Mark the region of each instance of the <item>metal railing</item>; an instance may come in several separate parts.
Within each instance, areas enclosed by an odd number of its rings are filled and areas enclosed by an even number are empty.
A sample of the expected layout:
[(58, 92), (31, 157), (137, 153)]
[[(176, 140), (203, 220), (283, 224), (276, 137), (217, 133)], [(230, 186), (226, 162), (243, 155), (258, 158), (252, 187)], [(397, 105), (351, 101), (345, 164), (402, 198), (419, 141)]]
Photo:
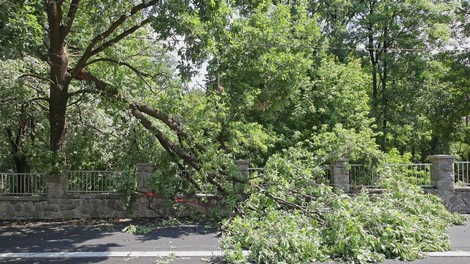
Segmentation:
[[(248, 168), (248, 174), (250, 179), (261, 177), (266, 173), (266, 169), (265, 167), (251, 168), (252, 167)], [(329, 179), (330, 173), (331, 173), (330, 168), (329, 166), (321, 166), (320, 168), (319, 166), (319, 171), (325, 179)]]
[(118, 173), (114, 171), (67, 171), (68, 180), (67, 193), (113, 193), (117, 192), (116, 186), (116, 182), (118, 175)]
[[(409, 179), (411, 183), (421, 186), (431, 186), (431, 163), (414, 163), (412, 164), (384, 164), (382, 168), (384, 174), (396, 173), (403, 175)], [(377, 172), (372, 170), (366, 166), (359, 164), (349, 164), (350, 168), (349, 174), (350, 176), (350, 182), (351, 186), (375, 187), (380, 185), (380, 178)]]
[(455, 161), (454, 166), (455, 182), (459, 184), (466, 185), (466, 186), (470, 185), (470, 161)]
[(263, 176), (265, 174), (266, 170), (266, 168), (262, 167), (258, 168), (248, 168), (248, 175), (250, 179), (254, 178), (258, 178)]
[(378, 185), (378, 178), (376, 174), (371, 171), (368, 167), (361, 164), (349, 164), (350, 168), (349, 173), (350, 181), (350, 185), (354, 187), (355, 186), (357, 186), (374, 187)]
[(385, 164), (384, 167), (392, 172), (396, 173), (400, 173), (406, 177), (414, 184), (422, 186), (428, 186), (432, 185), (431, 180), (431, 169), (432, 163), (415, 163), (411, 164)]
[(329, 181), (330, 180), (331, 170), (330, 166), (320, 166), (319, 169), (321, 171), (322, 175), (323, 176), (325, 180)]
[(47, 191), (47, 183), (45, 174), (35, 173), (0, 173), (0, 196), (28, 196), (45, 195)]

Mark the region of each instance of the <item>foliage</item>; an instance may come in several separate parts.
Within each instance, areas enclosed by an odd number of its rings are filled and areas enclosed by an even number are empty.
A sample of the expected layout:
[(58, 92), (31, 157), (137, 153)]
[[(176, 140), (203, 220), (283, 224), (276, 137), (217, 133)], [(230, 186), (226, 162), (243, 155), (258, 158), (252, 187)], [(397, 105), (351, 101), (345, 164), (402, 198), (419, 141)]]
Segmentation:
[(197, 193), (192, 185), (184, 177), (185, 173), (194, 173), (194, 171), (186, 170), (180, 171), (178, 168), (176, 163), (172, 161), (168, 156), (163, 154), (160, 157), (156, 166), (157, 168), (151, 176), (149, 177), (148, 182), (149, 187), (151, 188), (153, 193), (157, 193), (162, 195), (167, 198), (173, 198), (181, 194), (185, 194), (189, 195)]
[(2, 48), (0, 51), (0, 58), (5, 59), (15, 59), (24, 57), (26, 55), (31, 55), (35, 56), (39, 53), (44, 52), (43, 42), (45, 41), (42, 35), (44, 29), (43, 27), (46, 17), (42, 10), (41, 1), (34, 0), (30, 1), (18, 0), (20, 1), (0, 1), (0, 45)]
[[(351, 0), (339, 1), (311, 1), (311, 8), (321, 14), (320, 20), (324, 26), (321, 29), (325, 36), (325, 41), (329, 44), (328, 51), (344, 63), (361, 57), (363, 63), (363, 67), (371, 80), (368, 90), (371, 106), (370, 116), (375, 118), (374, 132), (378, 132), (377, 142), (385, 152), (395, 147), (402, 152), (411, 152), (414, 160), (423, 160), (431, 153), (442, 153), (447, 145), (447, 134), (430, 135), (426, 111), (419, 108), (430, 106), (429, 101), (420, 101), (420, 96), (426, 89), (424, 74), (427, 68), (426, 63), (432, 59), (432, 53), (442, 52), (451, 35), (460, 30), (450, 27), (455, 21), (459, 8), (459, 1), (400, 1), (386, 2), (374, 0), (361, 1)], [(441, 100), (442, 104), (452, 104), (448, 97)], [(439, 108), (440, 116), (447, 115), (446, 109), (443, 114)], [(458, 42), (465, 43), (458, 36)]]
[[(470, 99), (468, 98), (469, 86), (468, 79), (460, 77), (470, 74), (470, 69), (466, 61), (468, 57), (464, 54), (460, 54), (444, 53), (437, 56), (436, 60), (429, 62), (428, 68), (423, 75), (426, 81), (425, 89), (419, 99), (426, 102), (423, 106), (422, 110), (429, 121), (427, 125), (432, 136), (439, 139), (438, 146), (439, 153), (450, 153), (452, 150), (465, 157), (465, 149), (459, 149), (459, 144), (463, 147), (469, 143), (466, 131), (469, 129), (468, 114), (469, 116)], [(454, 142), (454, 148), (451, 147)]]
[(151, 225), (135, 225), (131, 224), (122, 229), (122, 232), (138, 235), (145, 235), (152, 232), (155, 228), (155, 226)]
[[(223, 240), (223, 245), (228, 261), (232, 263), (248, 262), (263, 263), (306, 263), (314, 261), (337, 260), (359, 263), (382, 261), (386, 258), (412, 260), (421, 257), (423, 252), (448, 250), (450, 245), (445, 228), (450, 224), (458, 224), (465, 220), (462, 216), (450, 214), (444, 207), (436, 196), (424, 194), (420, 188), (410, 184), (400, 175), (396, 174), (387, 179), (385, 185), (387, 189), (382, 195), (371, 195), (364, 192), (354, 196), (333, 192), (330, 187), (321, 182), (311, 169), (317, 166), (300, 150), (291, 150), (281, 157), (272, 158), (268, 163), (266, 177), (252, 185), (260, 187), (257, 192), (252, 192), (248, 199), (242, 205), (243, 214), (237, 216), (228, 225), (228, 229)], [(248, 255), (244, 256), (241, 250), (249, 250)]]
[(47, 137), (47, 129), (45, 105), (47, 104), (44, 99), (46, 92), (46, 87), (44, 81), (33, 77), (32, 71), (40, 77), (45, 71), (45, 64), (38, 60), (32, 57), (25, 57), (20, 59), (5, 60), (0, 66), (0, 151), (0, 169), (4, 170), (22, 170), (27, 173), (31, 167), (39, 170), (44, 167), (43, 162), (46, 157), (43, 151), (47, 149), (46, 139)]
[(133, 196), (135, 195), (135, 190), (137, 186), (137, 182), (136, 171), (128, 169), (115, 173), (113, 179), (113, 186), (116, 190), (121, 196), (121, 204), (122, 208), (126, 209), (130, 209)]

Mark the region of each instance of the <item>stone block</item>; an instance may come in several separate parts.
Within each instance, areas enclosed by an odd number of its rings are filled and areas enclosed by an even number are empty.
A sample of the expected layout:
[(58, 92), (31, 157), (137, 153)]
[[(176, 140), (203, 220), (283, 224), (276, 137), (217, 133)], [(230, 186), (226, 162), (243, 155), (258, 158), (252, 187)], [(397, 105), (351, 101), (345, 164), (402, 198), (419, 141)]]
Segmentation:
[(147, 173), (152, 174), (154, 171), (156, 166), (152, 163), (139, 163), (141, 164), (137, 164), (137, 170), (139, 174), (142, 173)]
[(470, 190), (466, 192), (462, 192), (462, 199), (464, 203), (468, 206), (470, 206)]
[(462, 201), (461, 195), (459, 195), (454, 193), (450, 195), (449, 194), (448, 202), (454, 206), (454, 207), (463, 204), (463, 199)]
[(435, 185), (439, 190), (445, 192), (454, 190), (454, 181), (455, 177), (454, 172), (454, 168), (455, 156), (449, 155), (434, 155), (427, 158), (432, 162), (431, 171), (431, 183)]
[(455, 189), (454, 182), (455, 181), (444, 180), (440, 180), (435, 183), (435, 184), (438, 190), (442, 192), (451, 192)]
[(48, 186), (48, 188), (47, 195), (48, 199), (56, 199), (64, 197), (66, 189), (62, 187), (58, 186)]
[(348, 192), (350, 191), (349, 178), (349, 172), (347, 169), (348, 161), (346, 160), (340, 160), (342, 161), (337, 161), (333, 162), (330, 166), (330, 181), (332, 185), (335, 190), (343, 190), (344, 192)]
[(32, 212), (33, 210), (33, 206), (31, 202), (25, 202), (24, 201), (22, 210), (28, 212)]
[(47, 219), (63, 219), (63, 215), (61, 211), (45, 211), (44, 214), (44, 218)]
[(44, 205), (43, 210), (46, 212), (58, 212), (60, 209), (60, 205), (58, 204), (51, 204), (49, 203)]
[(250, 161), (246, 160), (238, 159), (240, 160), (235, 160), (234, 162), (238, 169), (238, 173), (242, 175), (248, 175), (249, 171)]

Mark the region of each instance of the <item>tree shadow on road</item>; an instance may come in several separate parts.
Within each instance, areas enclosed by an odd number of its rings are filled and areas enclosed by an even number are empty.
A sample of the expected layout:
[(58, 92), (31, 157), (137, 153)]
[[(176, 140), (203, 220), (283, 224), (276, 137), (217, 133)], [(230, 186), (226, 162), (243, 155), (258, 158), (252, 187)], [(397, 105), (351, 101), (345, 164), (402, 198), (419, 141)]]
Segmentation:
[[(23, 224), (3, 222), (0, 228), (0, 252), (4, 253), (53, 252), (73, 251), (84, 252), (100, 252), (107, 251), (111, 248), (119, 247), (120, 245), (111, 241), (106, 240), (107, 236), (113, 235), (96, 225), (88, 225), (78, 221), (69, 221), (67, 222), (32, 222)], [(97, 243), (100, 241), (104, 243)]]

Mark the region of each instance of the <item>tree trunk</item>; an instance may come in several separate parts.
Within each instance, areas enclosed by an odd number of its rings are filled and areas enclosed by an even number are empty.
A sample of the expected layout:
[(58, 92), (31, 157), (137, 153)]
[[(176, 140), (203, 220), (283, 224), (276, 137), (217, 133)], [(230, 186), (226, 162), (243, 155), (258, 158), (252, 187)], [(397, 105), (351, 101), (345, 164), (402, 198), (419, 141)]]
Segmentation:
[[(15, 164), (15, 168), (17, 173), (26, 173), (30, 172), (30, 168), (23, 148), (23, 140), (26, 135), (30, 125), (32, 126), (33, 121), (29, 119), (24, 119), (19, 125), (18, 130), (16, 135), (14, 135), (12, 130), (8, 127), (6, 129), (7, 138), (10, 144), (11, 148), (11, 153), (13, 160)], [(30, 188), (29, 179), (29, 175), (19, 175), (10, 178), (10, 186), (11, 192), (19, 194), (22, 193), (29, 192)]]
[(54, 1), (46, 1), (46, 7), (48, 12), (49, 32), (49, 36), (50, 46), (49, 50), (50, 70), (50, 77), (52, 82), (50, 85), (49, 110), (50, 134), (50, 150), (55, 153), (65, 148), (66, 144), (66, 132), (67, 128), (66, 117), (66, 112), (68, 97), (68, 87), (71, 79), (68, 70), (69, 58), (65, 46), (65, 36), (61, 27), (62, 17), (62, 13), (61, 6)]
[[(66, 109), (68, 98), (67, 87), (68, 89), (68, 84), (64, 84), (63, 82), (56, 82), (50, 86), (50, 102), (49, 110), (50, 132), (50, 150), (55, 153), (60, 150), (65, 148), (66, 144), (66, 133), (67, 129), (66, 116)], [(61, 77), (59, 73), (53, 69), (55, 67), (52, 67), (51, 76), (57, 78)], [(57, 65), (53, 63), (53, 66), (60, 67), (61, 65)]]
[(372, 69), (372, 108), (373, 112), (377, 113), (378, 103), (378, 82), (377, 73), (378, 75), (377, 68), (377, 62), (374, 50), (373, 37), (371, 33), (369, 36), (369, 44), (368, 46), (370, 58)]
[(432, 155), (440, 154), (438, 153), (440, 141), (438, 136), (434, 135), (433, 135), (431, 139), (431, 149), (430, 151)]
[(369, 57), (371, 62), (372, 70), (372, 113), (377, 116), (378, 100), (378, 85), (377, 76), (378, 72), (377, 71), (378, 63), (377, 56), (374, 45), (374, 34), (373, 36), (374, 22), (370, 19), (374, 13), (374, 9), (373, 2), (369, 2), (369, 13), (368, 15), (369, 19), (367, 28), (368, 32), (367, 33), (368, 43), (367, 47), (369, 52)]
[(33, 122), (32, 118), (26, 118), (21, 121), (19, 125), (18, 130), (15, 135), (11, 128), (7, 127), (5, 130), (9, 144), (10, 144), (12, 158), (15, 164), (16, 172), (19, 173), (25, 173), (30, 172), (30, 168), (27, 162), (25, 151), (23, 143), (28, 133), (28, 130), (32, 129)]
[(388, 73), (387, 50), (389, 46), (388, 37), (388, 25), (384, 26), (383, 41), (383, 45), (381, 54), (383, 63), (381, 79), (382, 111), (382, 129), (384, 136), (383, 144), (382, 149), (386, 151), (387, 132), (388, 126), (387, 128), (388, 122), (388, 102), (387, 89)]

